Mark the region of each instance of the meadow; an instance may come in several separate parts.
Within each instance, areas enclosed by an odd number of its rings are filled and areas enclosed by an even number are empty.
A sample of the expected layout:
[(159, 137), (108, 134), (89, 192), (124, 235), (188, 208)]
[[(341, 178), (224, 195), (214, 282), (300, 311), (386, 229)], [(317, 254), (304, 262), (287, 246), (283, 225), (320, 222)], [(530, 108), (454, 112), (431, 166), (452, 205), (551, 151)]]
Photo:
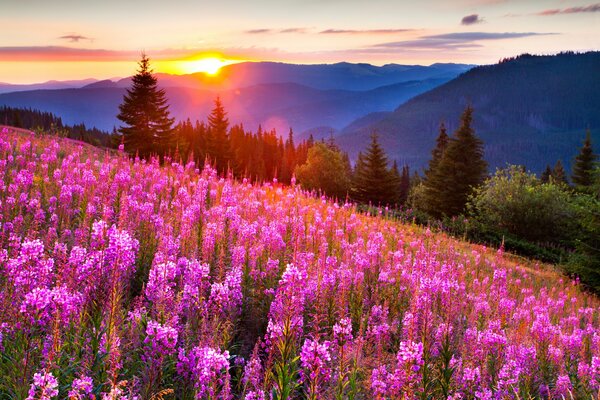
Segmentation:
[(551, 266), (516, 257), (499, 250), (470, 244), (388, 217), (384, 208), (377, 217), (359, 213), (354, 205), (335, 203), (302, 191), (297, 185), (283, 186), (275, 182), (259, 185), (219, 177), (214, 170), (172, 160), (165, 162), (132, 160), (122, 151), (109, 152), (66, 139), (4, 130), (0, 137), (0, 399), (269, 399), (598, 399), (600, 387), (600, 301)]

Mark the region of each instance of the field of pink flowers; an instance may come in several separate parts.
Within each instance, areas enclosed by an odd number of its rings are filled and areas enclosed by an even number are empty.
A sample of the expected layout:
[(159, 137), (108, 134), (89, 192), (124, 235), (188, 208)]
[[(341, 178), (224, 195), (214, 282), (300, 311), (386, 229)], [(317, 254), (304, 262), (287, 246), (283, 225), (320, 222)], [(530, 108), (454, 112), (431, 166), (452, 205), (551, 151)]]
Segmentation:
[(600, 316), (598, 299), (544, 266), (381, 217), (365, 216), (349, 204), (336, 204), (304, 194), (298, 187), (281, 187), (275, 183), (259, 186), (218, 178), (213, 171), (175, 163), (162, 167), (156, 162), (132, 162), (123, 154), (106, 152), (70, 141), (3, 132), (0, 136), (0, 399), (194, 399), (462, 399), (597, 398), (600, 385)]

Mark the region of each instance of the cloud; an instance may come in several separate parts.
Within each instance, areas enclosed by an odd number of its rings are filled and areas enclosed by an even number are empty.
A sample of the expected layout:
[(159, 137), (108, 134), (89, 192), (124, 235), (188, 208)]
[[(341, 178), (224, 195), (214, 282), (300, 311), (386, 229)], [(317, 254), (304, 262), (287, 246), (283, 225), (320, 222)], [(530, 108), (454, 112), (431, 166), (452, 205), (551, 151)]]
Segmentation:
[(600, 12), (600, 3), (596, 3), (591, 5), (585, 6), (572, 7), (560, 9), (550, 9), (546, 10), (536, 13), (536, 15), (546, 16), (550, 16), (560, 14), (566, 14), (587, 13)]
[(534, 36), (545, 35), (552, 35), (556, 33), (517, 32), (456, 32), (454, 33), (422, 36), (414, 40), (390, 42), (381, 43), (371, 46), (371, 48), (380, 49), (388, 49), (392, 48), (399, 49), (424, 49), (428, 50), (437, 49), (465, 49), (481, 47), (481, 44), (476, 43), (482, 41), (512, 39)]
[(483, 22), (483, 19), (479, 18), (479, 15), (477, 14), (470, 14), (472, 15), (468, 15), (462, 18), (461, 23), (463, 25), (471, 25)]
[(103, 61), (108, 60), (113, 61), (137, 59), (140, 53), (137, 51), (122, 51), (99, 49), (88, 49), (74, 48), (59, 46), (23, 46), (21, 47), (0, 47), (0, 60), (7, 61)]
[(350, 35), (359, 34), (376, 35), (393, 34), (406, 32), (413, 31), (413, 29), (371, 29), (365, 30), (343, 29), (328, 29), (318, 32), (321, 34), (352, 34)]
[(307, 33), (308, 29), (306, 28), (285, 28), (287, 29), (282, 29), (278, 32), (283, 33)]
[(246, 30), (245, 33), (252, 34), (260, 34), (271, 33), (274, 31), (271, 29), (262, 28), (260, 29), (256, 29)]
[(269, 28), (265, 28), (253, 29), (244, 31), (244, 33), (251, 34), (271, 34), (284, 33), (282, 34), (291, 33), (307, 33), (308, 29), (307, 28), (297, 27), (293, 27), (295, 28), (275, 29)]
[(82, 40), (86, 40), (93, 41), (93, 39), (82, 35), (76, 34), (67, 34), (69, 35), (64, 35), (59, 37), (59, 39), (67, 40), (70, 42), (78, 42)]

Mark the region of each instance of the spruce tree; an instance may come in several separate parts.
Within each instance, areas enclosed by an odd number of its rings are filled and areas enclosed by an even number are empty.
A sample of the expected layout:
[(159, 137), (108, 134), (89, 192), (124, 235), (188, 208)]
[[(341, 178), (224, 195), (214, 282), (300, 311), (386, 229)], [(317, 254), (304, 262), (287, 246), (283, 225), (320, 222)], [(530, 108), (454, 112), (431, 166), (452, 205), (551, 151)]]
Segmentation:
[(371, 203), (376, 205), (393, 204), (395, 195), (394, 180), (390, 170), (388, 168), (388, 162), (387, 157), (383, 149), (379, 143), (377, 134), (371, 134), (371, 142), (364, 155), (361, 155), (357, 163), (352, 190), (353, 199), (359, 202), (366, 203)]
[(573, 165), (572, 181), (576, 188), (581, 191), (588, 191), (592, 186), (594, 182), (594, 173), (595, 163), (597, 156), (593, 151), (590, 131), (588, 130), (586, 134), (586, 137), (578, 155), (576, 156), (574, 166)]
[(467, 201), (473, 190), (483, 182), (487, 173), (487, 164), (483, 157), (484, 153), (483, 142), (476, 136), (472, 126), (473, 110), (469, 105), (463, 113), (461, 119), (461, 125), (450, 140), (440, 160), (426, 179), (426, 185), (436, 196), (434, 203), (435, 207), (427, 210), (432, 215), (436, 217), (458, 215), (463, 211)]
[(552, 174), (552, 178), (554, 183), (568, 185), (567, 175), (564, 168), (561, 160), (559, 159), (556, 163), (553, 169)]
[(394, 187), (393, 204), (398, 205), (402, 203), (401, 196), (401, 191), (402, 177), (399, 170), (396, 159), (394, 161), (390, 172)]
[(170, 117), (169, 108), (164, 89), (159, 89), (157, 79), (150, 68), (150, 59), (143, 53), (137, 73), (132, 77), (132, 87), (128, 89), (119, 108), (118, 118), (125, 124), (119, 129), (124, 139), (125, 150), (131, 154), (138, 153), (142, 158), (154, 153), (163, 155), (168, 151), (172, 141), (174, 131), (173, 127), (174, 119)]
[(209, 153), (216, 168), (220, 173), (224, 173), (230, 165), (231, 160), (230, 141), (228, 132), (229, 122), (227, 118), (227, 114), (221, 102), (219, 97), (216, 97), (214, 104), (214, 108), (208, 117), (209, 145), (208, 143)]
[(399, 197), (400, 195), (399, 204), (405, 204), (408, 198), (410, 190), (411, 185), (410, 174), (410, 170), (408, 165), (403, 165), (402, 172), (400, 182), (400, 190)]
[(438, 166), (449, 143), (450, 139), (447, 132), (443, 121), (440, 125), (440, 129), (438, 137), (436, 139), (436, 145), (432, 151), (431, 159), (425, 172), (423, 199), (424, 204), (420, 205), (425, 211), (432, 215), (437, 215), (442, 206), (440, 203), (441, 197), (440, 190), (443, 190), (444, 182), (440, 180), (443, 177), (436, 175)]
[(549, 183), (552, 175), (552, 168), (549, 166), (551, 165), (547, 165), (540, 177), (540, 181), (543, 183)]

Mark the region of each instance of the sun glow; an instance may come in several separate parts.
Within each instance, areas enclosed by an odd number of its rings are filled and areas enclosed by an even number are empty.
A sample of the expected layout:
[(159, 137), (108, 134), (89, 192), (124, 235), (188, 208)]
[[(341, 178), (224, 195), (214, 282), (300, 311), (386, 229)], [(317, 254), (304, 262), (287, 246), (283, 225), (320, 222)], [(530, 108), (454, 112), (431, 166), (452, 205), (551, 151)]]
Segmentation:
[(177, 61), (177, 69), (183, 73), (188, 74), (201, 72), (211, 76), (217, 75), (222, 67), (232, 64), (240, 62), (236, 60), (232, 60), (211, 56), (196, 59)]

